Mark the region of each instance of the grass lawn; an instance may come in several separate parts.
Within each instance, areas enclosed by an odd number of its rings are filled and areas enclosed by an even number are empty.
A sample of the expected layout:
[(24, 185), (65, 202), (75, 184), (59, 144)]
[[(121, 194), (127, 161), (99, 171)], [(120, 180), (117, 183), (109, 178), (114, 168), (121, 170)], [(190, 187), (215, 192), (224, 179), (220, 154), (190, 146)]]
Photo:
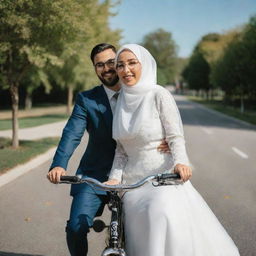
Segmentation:
[(57, 144), (59, 140), (59, 138), (47, 138), (35, 141), (20, 141), (20, 145), (19, 149), (14, 150), (16, 149), (11, 148), (11, 141), (10, 139), (0, 138), (0, 174), (18, 165), (26, 162), (38, 155), (45, 152), (52, 147), (57, 146)]
[(222, 101), (218, 100), (208, 100), (208, 101), (199, 97), (192, 96), (188, 96), (188, 99), (204, 105), (210, 108), (220, 112), (236, 118), (249, 123), (256, 125), (256, 111), (246, 111), (243, 113), (240, 112), (240, 109), (229, 106), (227, 106), (223, 105)]
[[(19, 118), (19, 128), (24, 128), (33, 127), (45, 124), (56, 122), (64, 120), (68, 118), (68, 115), (64, 114), (51, 114), (53, 115), (48, 114), (48, 115), (39, 116), (29, 117)], [(0, 130), (5, 130), (12, 129), (12, 123), (11, 119), (3, 119), (5, 120), (0, 120)]]

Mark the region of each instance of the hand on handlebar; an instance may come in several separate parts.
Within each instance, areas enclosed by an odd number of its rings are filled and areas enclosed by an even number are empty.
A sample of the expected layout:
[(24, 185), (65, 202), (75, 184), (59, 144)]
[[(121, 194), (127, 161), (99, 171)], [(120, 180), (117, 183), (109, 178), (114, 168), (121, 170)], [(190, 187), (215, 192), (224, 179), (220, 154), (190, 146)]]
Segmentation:
[(181, 164), (177, 164), (174, 169), (174, 173), (178, 173), (180, 176), (182, 181), (185, 182), (190, 179), (192, 175), (192, 171), (190, 167), (186, 165)]
[(121, 182), (116, 179), (111, 179), (107, 181), (102, 184), (109, 185), (116, 185), (121, 184), (119, 183)]
[(66, 174), (66, 172), (64, 168), (60, 167), (55, 167), (50, 171), (48, 172), (47, 177), (49, 180), (51, 182), (55, 184), (59, 183), (60, 182), (60, 178), (61, 176), (65, 176)]

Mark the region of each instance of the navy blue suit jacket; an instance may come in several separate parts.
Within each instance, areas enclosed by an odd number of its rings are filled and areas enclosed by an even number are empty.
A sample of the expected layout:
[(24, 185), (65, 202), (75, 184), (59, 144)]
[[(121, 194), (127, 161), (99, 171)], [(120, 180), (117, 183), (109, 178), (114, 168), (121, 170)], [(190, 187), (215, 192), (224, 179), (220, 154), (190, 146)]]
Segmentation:
[[(111, 169), (115, 151), (116, 143), (112, 138), (112, 113), (109, 101), (106, 93), (102, 85), (96, 87), (91, 90), (85, 91), (78, 94), (73, 111), (63, 131), (61, 139), (56, 152), (50, 169), (59, 166), (65, 169), (67, 168), (68, 162), (74, 151), (79, 144), (86, 129), (89, 136), (88, 144), (82, 157), (76, 174), (80, 174), (94, 178), (102, 182), (107, 180)], [(83, 185), (72, 185), (71, 194), (74, 194), (83, 190), (88, 192), (92, 189), (85, 184)]]

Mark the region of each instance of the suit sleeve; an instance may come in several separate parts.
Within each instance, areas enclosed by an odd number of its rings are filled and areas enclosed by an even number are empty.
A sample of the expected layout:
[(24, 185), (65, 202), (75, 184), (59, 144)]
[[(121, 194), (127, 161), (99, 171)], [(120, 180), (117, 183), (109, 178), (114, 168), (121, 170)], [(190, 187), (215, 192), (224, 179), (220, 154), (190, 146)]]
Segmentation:
[(61, 167), (66, 169), (70, 158), (76, 148), (79, 144), (87, 126), (87, 112), (86, 107), (84, 103), (84, 97), (80, 92), (77, 97), (75, 105), (71, 115), (63, 131), (62, 136), (55, 154), (53, 160), (50, 170), (55, 167)]

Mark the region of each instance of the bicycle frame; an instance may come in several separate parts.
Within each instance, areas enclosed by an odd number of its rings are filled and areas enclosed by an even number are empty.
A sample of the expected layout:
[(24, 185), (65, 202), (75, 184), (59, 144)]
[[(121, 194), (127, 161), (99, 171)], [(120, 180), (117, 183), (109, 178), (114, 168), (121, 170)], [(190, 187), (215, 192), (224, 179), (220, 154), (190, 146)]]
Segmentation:
[(142, 186), (147, 182), (151, 181), (154, 186), (172, 185), (181, 183), (177, 180), (181, 178), (178, 174), (164, 173), (165, 174), (160, 174), (149, 176), (137, 183), (132, 185), (107, 185), (100, 182), (92, 178), (87, 177), (83, 179), (77, 176), (62, 176), (60, 183), (73, 184), (87, 183), (101, 189), (110, 192), (110, 197), (109, 208), (111, 212), (111, 219), (109, 229), (110, 234), (108, 247), (102, 252), (101, 256), (126, 256), (124, 248), (124, 234), (123, 230), (122, 207), (122, 199), (118, 192), (125, 192)]
[(109, 208), (111, 211), (111, 218), (109, 230), (110, 235), (109, 242), (109, 247), (105, 249), (102, 253), (102, 256), (115, 255), (122, 256), (126, 256), (126, 254), (123, 248), (124, 247), (123, 242), (123, 238), (124, 233), (123, 232), (122, 211), (122, 202), (120, 197), (116, 191), (114, 192), (110, 192), (110, 197)]

